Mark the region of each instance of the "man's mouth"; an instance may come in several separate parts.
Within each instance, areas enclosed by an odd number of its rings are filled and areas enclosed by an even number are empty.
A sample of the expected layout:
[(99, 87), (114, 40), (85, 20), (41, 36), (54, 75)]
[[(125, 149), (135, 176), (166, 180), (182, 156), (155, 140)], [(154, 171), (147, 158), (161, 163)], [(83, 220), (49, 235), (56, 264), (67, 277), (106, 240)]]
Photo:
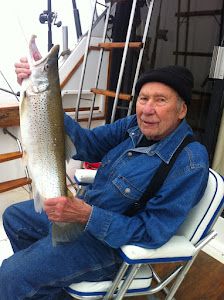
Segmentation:
[(152, 121), (150, 121), (142, 120), (143, 123), (147, 125), (152, 126), (158, 124), (158, 122)]

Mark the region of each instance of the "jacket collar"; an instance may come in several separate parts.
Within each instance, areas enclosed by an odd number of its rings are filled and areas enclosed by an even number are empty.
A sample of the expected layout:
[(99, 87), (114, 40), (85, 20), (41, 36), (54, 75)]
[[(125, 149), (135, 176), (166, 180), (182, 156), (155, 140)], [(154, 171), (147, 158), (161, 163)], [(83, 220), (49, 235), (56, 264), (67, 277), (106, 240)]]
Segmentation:
[[(164, 162), (168, 164), (173, 155), (178, 147), (179, 147), (183, 140), (187, 135), (193, 135), (192, 129), (191, 128), (188, 124), (185, 119), (184, 119), (174, 131), (169, 135), (157, 143), (151, 146), (145, 148), (142, 152), (146, 153), (150, 156), (154, 155), (155, 154), (159, 156)], [(141, 140), (142, 134), (138, 126), (136, 126), (131, 128), (128, 131), (133, 143), (134, 147), (136, 147), (137, 143)]]
[(186, 120), (183, 120), (175, 130), (168, 136), (160, 141), (156, 146), (154, 150), (155, 152), (164, 162), (169, 163), (169, 162), (173, 155), (184, 139), (187, 135), (193, 135), (193, 133), (191, 127), (187, 124)]

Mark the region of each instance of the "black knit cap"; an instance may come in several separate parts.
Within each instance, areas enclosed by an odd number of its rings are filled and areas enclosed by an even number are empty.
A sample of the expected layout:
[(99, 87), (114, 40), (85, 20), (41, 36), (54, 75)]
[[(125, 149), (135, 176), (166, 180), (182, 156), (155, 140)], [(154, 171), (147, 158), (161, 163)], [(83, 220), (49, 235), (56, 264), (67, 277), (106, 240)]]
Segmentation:
[(142, 87), (145, 83), (152, 82), (158, 82), (163, 83), (169, 86), (177, 92), (180, 97), (184, 100), (187, 105), (190, 104), (191, 97), (193, 85), (194, 85), (194, 79), (192, 73), (186, 68), (182, 66), (179, 66), (175, 65), (173, 66), (169, 66), (156, 69), (145, 72), (138, 80), (135, 87), (135, 91), (136, 95), (138, 95)]

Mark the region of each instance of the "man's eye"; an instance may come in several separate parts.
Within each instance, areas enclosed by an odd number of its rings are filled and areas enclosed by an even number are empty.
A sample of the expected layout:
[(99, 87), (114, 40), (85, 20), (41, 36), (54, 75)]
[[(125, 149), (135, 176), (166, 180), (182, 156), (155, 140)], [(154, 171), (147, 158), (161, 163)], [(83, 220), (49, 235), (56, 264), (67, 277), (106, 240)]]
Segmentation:
[(162, 97), (158, 98), (157, 97), (156, 102), (159, 104), (165, 104), (167, 101), (167, 99)]
[(147, 98), (142, 96), (138, 98), (140, 99), (138, 100), (145, 102), (143, 101), (147, 101)]

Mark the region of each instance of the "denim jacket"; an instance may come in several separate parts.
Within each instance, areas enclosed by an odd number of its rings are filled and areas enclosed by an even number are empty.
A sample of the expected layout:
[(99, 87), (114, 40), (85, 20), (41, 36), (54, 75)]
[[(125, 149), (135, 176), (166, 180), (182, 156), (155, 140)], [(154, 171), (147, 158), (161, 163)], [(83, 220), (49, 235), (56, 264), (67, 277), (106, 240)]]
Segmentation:
[(91, 162), (102, 161), (101, 166), (98, 170), (94, 183), (88, 188), (83, 199), (93, 207), (92, 212), (85, 229), (89, 233), (96, 238), (114, 248), (127, 244), (132, 244), (152, 248), (156, 248), (167, 242), (176, 232), (185, 219), (190, 209), (199, 201), (203, 194), (207, 184), (209, 164), (207, 152), (204, 146), (196, 141), (187, 145), (178, 156), (163, 185), (153, 198), (149, 199), (144, 209), (132, 217), (128, 217), (123, 214), (129, 207), (141, 197), (161, 162), (169, 162), (172, 156), (186, 135), (193, 134), (191, 128), (184, 119), (175, 131), (165, 138), (149, 147), (137, 147), (138, 143), (142, 137), (135, 115), (121, 119), (111, 124), (100, 126), (91, 130), (81, 128), (79, 124), (72, 120), (69, 116), (65, 115), (65, 130), (74, 143), (77, 153), (73, 157), (74, 159)]

